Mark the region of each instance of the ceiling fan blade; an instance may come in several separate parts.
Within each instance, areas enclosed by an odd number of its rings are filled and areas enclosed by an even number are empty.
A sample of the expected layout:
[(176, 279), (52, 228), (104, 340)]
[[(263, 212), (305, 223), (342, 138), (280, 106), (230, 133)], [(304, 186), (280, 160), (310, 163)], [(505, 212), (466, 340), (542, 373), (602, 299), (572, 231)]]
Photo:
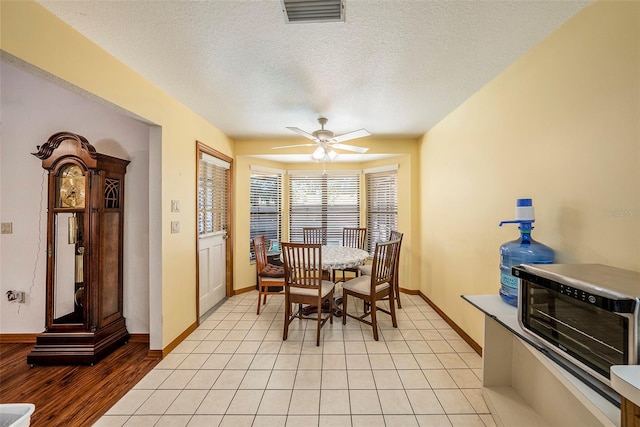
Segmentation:
[(334, 137), (332, 140), (338, 143), (345, 141), (363, 137), (370, 136), (371, 134), (365, 129), (361, 129), (359, 130), (340, 135)]
[(303, 144), (291, 145), (283, 146), (271, 147), (271, 149), (280, 149), (298, 147), (305, 147), (310, 146), (314, 146), (318, 145), (314, 143), (310, 143), (308, 144)]
[(370, 149), (368, 148), (360, 147), (351, 145), (339, 144), (331, 144), (331, 148), (332, 147), (344, 150), (356, 152), (361, 153), (365, 153)]
[(318, 140), (311, 134), (303, 130), (296, 127), (288, 127), (286, 128), (300, 135), (317, 142)]

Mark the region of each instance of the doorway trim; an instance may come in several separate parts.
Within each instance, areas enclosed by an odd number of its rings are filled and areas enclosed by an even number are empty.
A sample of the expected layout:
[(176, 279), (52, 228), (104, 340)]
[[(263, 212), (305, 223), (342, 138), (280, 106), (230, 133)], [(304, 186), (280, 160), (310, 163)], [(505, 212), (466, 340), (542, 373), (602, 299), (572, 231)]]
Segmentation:
[(196, 154), (195, 199), (195, 238), (196, 288), (196, 319), (198, 326), (200, 323), (200, 295), (199, 291), (200, 287), (199, 278), (199, 253), (198, 218), (198, 179), (200, 172), (200, 154), (205, 153), (226, 162), (230, 165), (226, 172), (227, 174), (227, 187), (226, 202), (227, 206), (226, 225), (227, 238), (225, 248), (226, 254), (225, 259), (226, 267), (226, 297), (232, 296), (233, 282), (233, 243), (234, 239), (232, 226), (234, 214), (234, 207), (232, 203), (232, 192), (233, 184), (232, 180), (234, 167), (232, 158), (212, 148), (201, 142), (196, 140)]

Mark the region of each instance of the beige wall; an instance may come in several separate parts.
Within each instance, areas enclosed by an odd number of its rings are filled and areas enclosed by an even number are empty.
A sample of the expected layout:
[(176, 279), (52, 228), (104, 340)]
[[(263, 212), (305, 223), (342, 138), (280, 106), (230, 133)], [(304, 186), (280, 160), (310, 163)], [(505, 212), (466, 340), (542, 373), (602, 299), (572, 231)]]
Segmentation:
[(461, 294), (497, 294), (499, 287), (499, 245), (519, 236), (515, 225), (497, 227), (500, 220), (513, 219), (516, 198), (532, 197), (536, 212), (535, 228), (532, 237), (556, 249), (556, 263), (600, 263), (640, 271), (640, 2), (597, 2), (586, 8), (493, 80), (425, 135), (421, 147), (422, 221), (422, 291), (480, 344), (483, 338), (481, 314), (460, 298)]
[[(232, 157), (232, 141), (208, 123), (99, 48), (33, 1), (10, 2), (1, 1), (1, 46), (3, 52), (26, 63), (119, 107), (161, 127), (161, 174), (159, 211), (161, 227), (161, 259), (157, 260), (161, 283), (150, 283), (150, 288), (161, 288), (162, 311), (159, 317), (162, 349), (169, 344), (192, 324), (197, 321), (196, 308), (195, 232), (195, 173), (196, 139)], [(178, 234), (170, 234), (170, 220), (180, 220), (182, 231)], [(171, 199), (180, 199), (182, 210), (179, 214), (170, 212)]]
[[(414, 244), (419, 234), (419, 204), (416, 196), (419, 192), (419, 145), (415, 139), (382, 139), (370, 137), (357, 141), (357, 145), (369, 147), (369, 153), (394, 155), (391, 157), (374, 161), (358, 163), (325, 163), (326, 170), (359, 170), (391, 164), (398, 164), (398, 184), (399, 188), (398, 201), (398, 229), (404, 233), (400, 272), (400, 287), (417, 290), (419, 286), (419, 263), (418, 250)], [(236, 238), (235, 277), (234, 289), (241, 289), (255, 285), (255, 265), (250, 262), (248, 257), (250, 245), (249, 238), (249, 173), (252, 164), (283, 170), (315, 170), (323, 167), (321, 163), (293, 164), (271, 162), (250, 156), (274, 154), (270, 147), (301, 143), (303, 140), (287, 139), (283, 140), (239, 141), (236, 145), (236, 177), (234, 186), (236, 201), (236, 225), (235, 234)], [(283, 236), (288, 236), (288, 218), (284, 215)], [(361, 204), (362, 220), (365, 221), (366, 201), (363, 197)], [(287, 210), (287, 197), (285, 193), (283, 210)], [(299, 155), (299, 150), (289, 151)], [(285, 192), (287, 187), (285, 178)]]

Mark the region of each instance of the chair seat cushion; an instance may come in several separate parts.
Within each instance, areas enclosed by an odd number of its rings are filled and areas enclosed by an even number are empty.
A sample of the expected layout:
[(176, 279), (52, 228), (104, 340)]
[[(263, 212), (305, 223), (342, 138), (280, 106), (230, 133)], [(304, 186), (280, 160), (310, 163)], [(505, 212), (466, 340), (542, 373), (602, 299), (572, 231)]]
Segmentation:
[[(290, 294), (314, 296), (317, 295), (317, 289), (303, 288), (292, 286), (290, 288)], [(336, 286), (332, 281), (323, 280), (321, 286), (321, 298), (323, 298)]]
[[(371, 276), (362, 276), (355, 278), (343, 283), (342, 289), (363, 295), (370, 295), (371, 285)], [(379, 292), (390, 287), (389, 281), (381, 284), (377, 285), (376, 292)]]
[(260, 273), (260, 276), (266, 278), (284, 278), (285, 273), (284, 268), (283, 266), (278, 266), (271, 264), (267, 264), (262, 270)]
[(362, 275), (371, 276), (372, 269), (372, 265), (370, 264), (366, 265), (363, 265), (358, 267)]

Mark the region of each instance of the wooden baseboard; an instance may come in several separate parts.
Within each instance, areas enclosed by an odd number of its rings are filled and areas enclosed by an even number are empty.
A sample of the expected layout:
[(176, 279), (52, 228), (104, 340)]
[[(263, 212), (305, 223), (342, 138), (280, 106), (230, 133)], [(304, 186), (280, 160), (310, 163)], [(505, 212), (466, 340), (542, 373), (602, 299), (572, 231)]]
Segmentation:
[(31, 344), (35, 344), (36, 340), (37, 334), (33, 333), (25, 334), (13, 334), (0, 334), (0, 343), (18, 343)]
[(400, 292), (403, 293), (411, 295), (419, 295), (420, 291), (418, 290), (414, 290), (402, 288), (399, 288)]
[(482, 356), (482, 347), (477, 343), (461, 328), (451, 319), (435, 304), (427, 297), (421, 292), (418, 292), (418, 295), (430, 305), (443, 319), (448, 324), (456, 331), (461, 338), (471, 346), (476, 353)]
[(166, 347), (162, 351), (162, 357), (166, 356), (182, 342), (188, 336), (199, 326), (198, 320), (191, 325), (176, 338)]
[(256, 289), (254, 284), (254, 286), (250, 286), (245, 288), (237, 289), (236, 288), (233, 292), (234, 295), (238, 295), (244, 293), (249, 292)]
[(134, 343), (147, 343), (147, 345), (150, 341), (150, 337), (148, 333), (146, 334), (130, 334), (129, 336), (129, 340), (127, 341)]

